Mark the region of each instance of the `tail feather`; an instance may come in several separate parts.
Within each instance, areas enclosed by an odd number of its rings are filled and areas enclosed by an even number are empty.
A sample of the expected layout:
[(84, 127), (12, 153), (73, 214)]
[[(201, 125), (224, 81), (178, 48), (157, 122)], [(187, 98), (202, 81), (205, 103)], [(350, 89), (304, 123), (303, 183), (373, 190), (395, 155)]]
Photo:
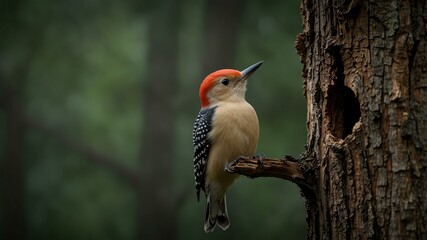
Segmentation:
[(226, 230), (229, 226), (230, 224), (226, 203), (226, 199), (225, 194), (222, 199), (218, 200), (212, 200), (210, 194), (207, 195), (206, 204), (205, 215), (204, 228), (205, 232), (212, 232), (217, 224), (222, 230)]
[(211, 218), (212, 207), (211, 202), (211, 196), (209, 193), (206, 197), (206, 201), (205, 216), (205, 222), (204, 229), (205, 227), (205, 232), (212, 232), (215, 227), (216, 222), (216, 218)]
[(224, 195), (219, 204), (219, 207), (217, 217), (217, 224), (222, 230), (226, 230), (229, 226), (230, 225), (230, 221), (228, 215), (226, 200), (226, 196)]

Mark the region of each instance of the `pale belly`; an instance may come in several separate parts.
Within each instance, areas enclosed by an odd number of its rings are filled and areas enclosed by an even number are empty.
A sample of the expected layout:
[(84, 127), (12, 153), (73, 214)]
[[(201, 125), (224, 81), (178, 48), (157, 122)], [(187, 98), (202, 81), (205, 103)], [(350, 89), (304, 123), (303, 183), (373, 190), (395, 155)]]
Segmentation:
[[(258, 141), (259, 130), (258, 119), (254, 110), (248, 103), (237, 106), (240, 109), (232, 109), (233, 114), (224, 114), (226, 110), (230, 111), (230, 109), (220, 109), (215, 114), (217, 118), (214, 122), (218, 125), (212, 127), (218, 131), (212, 131), (212, 139), (216, 139), (212, 143), (206, 170), (206, 177), (205, 182), (207, 186), (210, 185), (215, 184), (215, 188), (225, 193), (226, 190), (233, 182), (237, 178), (238, 174), (230, 174), (224, 170), (229, 163), (240, 156), (252, 156), (256, 154), (256, 149)], [(247, 108), (246, 110), (242, 111), (242, 108)]]

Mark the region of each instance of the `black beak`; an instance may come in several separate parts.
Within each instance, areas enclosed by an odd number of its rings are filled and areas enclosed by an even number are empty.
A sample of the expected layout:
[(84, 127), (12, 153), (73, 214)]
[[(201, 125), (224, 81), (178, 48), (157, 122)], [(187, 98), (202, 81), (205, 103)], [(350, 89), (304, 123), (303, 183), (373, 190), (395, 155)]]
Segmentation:
[(263, 61), (259, 61), (261, 62), (258, 62), (250, 66), (242, 71), (241, 72), (242, 76), (240, 80), (238, 81), (244, 81), (248, 79), (250, 75), (251, 76), (263, 63)]

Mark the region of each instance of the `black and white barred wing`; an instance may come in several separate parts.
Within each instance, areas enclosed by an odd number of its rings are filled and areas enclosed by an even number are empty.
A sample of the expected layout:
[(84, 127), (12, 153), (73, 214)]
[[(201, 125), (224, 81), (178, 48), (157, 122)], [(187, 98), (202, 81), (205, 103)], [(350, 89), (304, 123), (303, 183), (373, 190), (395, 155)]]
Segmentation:
[(209, 109), (204, 109), (200, 111), (196, 119), (193, 130), (193, 136), (194, 156), (193, 161), (194, 165), (195, 183), (197, 198), (199, 200), (200, 193), (200, 189), (206, 190), (204, 189), (205, 181), (205, 171), (211, 145), (211, 142), (208, 136), (211, 129), (212, 118), (215, 108), (211, 108)]

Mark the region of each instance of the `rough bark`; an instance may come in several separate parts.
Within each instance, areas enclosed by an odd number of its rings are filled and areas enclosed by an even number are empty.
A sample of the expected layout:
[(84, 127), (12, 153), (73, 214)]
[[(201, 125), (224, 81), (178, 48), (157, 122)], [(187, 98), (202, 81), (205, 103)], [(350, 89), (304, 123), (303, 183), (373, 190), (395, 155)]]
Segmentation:
[[(366, 1), (303, 0), (301, 6), (303, 18), (303, 32), (297, 38), (296, 47), (303, 65), (304, 91), (307, 101), (307, 120), (308, 136), (306, 150), (298, 168), (303, 170), (303, 181), (310, 186), (301, 190), (306, 198), (308, 231), (308, 239), (427, 239), (427, 44), (427, 3), (423, 1)], [(241, 165), (235, 172), (250, 175), (255, 166)], [(263, 176), (275, 176), (277, 170), (264, 172)], [(287, 172), (289, 167), (281, 163), (282, 171)]]
[(425, 1), (364, 1), (304, 0), (301, 5), (304, 31), (298, 36), (297, 47), (303, 66), (303, 77), (308, 110), (307, 114), (308, 142), (306, 155), (317, 160), (306, 164), (316, 171), (315, 198), (307, 200), (309, 239), (427, 239), (427, 99), (426, 34), (427, 10)]
[(279, 178), (293, 182), (298, 185), (302, 188), (306, 188), (311, 189), (313, 185), (313, 179), (308, 179), (309, 174), (306, 174), (304, 167), (300, 162), (305, 160), (298, 160), (290, 156), (286, 156), (282, 159), (277, 159), (261, 157), (253, 156), (255, 157), (240, 157), (235, 160), (226, 166), (226, 171), (230, 173), (238, 173), (247, 176), (251, 178), (266, 177), (272, 177)]

